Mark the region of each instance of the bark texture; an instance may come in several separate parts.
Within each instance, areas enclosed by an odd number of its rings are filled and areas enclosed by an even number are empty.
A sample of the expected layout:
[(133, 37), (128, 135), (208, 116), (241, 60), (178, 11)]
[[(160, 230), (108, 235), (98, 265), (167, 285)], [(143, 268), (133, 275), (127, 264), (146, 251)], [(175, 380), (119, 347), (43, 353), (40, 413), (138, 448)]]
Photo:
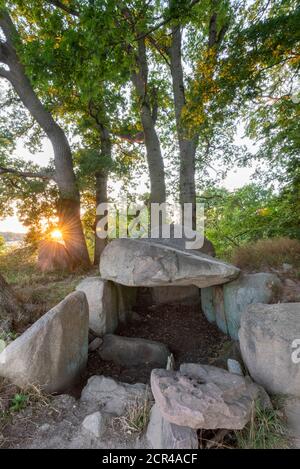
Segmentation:
[(173, 90), (176, 122), (176, 126), (180, 155), (180, 204), (193, 203), (193, 228), (195, 228), (196, 200), (195, 177), (195, 157), (198, 141), (198, 136), (196, 133), (192, 138), (188, 138), (182, 122), (182, 111), (186, 104), (181, 51), (182, 45), (182, 36), (180, 26), (179, 25), (172, 27), (172, 43), (169, 51)]
[(155, 91), (152, 90), (152, 96), (149, 95), (148, 84), (148, 68), (145, 38), (138, 39), (138, 46), (136, 56), (137, 71), (132, 72), (132, 81), (140, 102), (140, 112), (144, 135), (149, 171), (151, 190), (151, 197), (150, 202), (155, 202), (160, 203), (165, 202), (166, 198), (165, 176), (164, 165), (160, 143), (155, 126), (157, 115), (157, 106), (155, 98)]
[[(176, 125), (180, 154), (180, 200), (181, 204), (188, 203), (193, 203), (193, 228), (196, 229), (196, 188), (195, 184), (196, 158), (196, 152), (199, 141), (199, 131), (196, 129), (192, 135), (188, 135), (184, 126), (182, 118), (182, 112), (186, 104), (184, 78), (182, 60), (182, 27), (179, 22), (171, 27), (171, 45), (168, 50), (172, 79)], [(210, 16), (207, 47), (215, 50), (216, 58), (220, 45), (229, 26), (226, 22), (219, 31), (217, 27), (218, 13), (214, 10)], [(217, 10), (219, 0), (214, 0), (213, 3), (215, 9)], [(174, 1), (170, 0), (170, 7)]]
[[(108, 182), (108, 171), (105, 169), (100, 169), (95, 174), (96, 203), (96, 211), (99, 204), (108, 202), (107, 184)], [(111, 160), (112, 156), (112, 145), (109, 131), (104, 125), (100, 125), (99, 129), (100, 133), (101, 145), (101, 158), (108, 160)], [(101, 254), (104, 249), (108, 240), (100, 238), (97, 235), (96, 228), (98, 223), (105, 215), (100, 215), (96, 214), (95, 227), (95, 238), (94, 261), (94, 265), (99, 265), (100, 259)]]

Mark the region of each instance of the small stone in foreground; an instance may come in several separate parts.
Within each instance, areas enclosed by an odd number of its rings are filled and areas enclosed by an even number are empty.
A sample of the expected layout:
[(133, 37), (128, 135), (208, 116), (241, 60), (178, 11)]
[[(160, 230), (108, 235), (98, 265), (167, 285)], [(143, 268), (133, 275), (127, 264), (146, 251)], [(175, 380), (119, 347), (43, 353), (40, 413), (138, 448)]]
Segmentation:
[(83, 429), (90, 433), (93, 436), (97, 438), (101, 437), (105, 430), (105, 417), (99, 411), (87, 416), (82, 423), (82, 425)]

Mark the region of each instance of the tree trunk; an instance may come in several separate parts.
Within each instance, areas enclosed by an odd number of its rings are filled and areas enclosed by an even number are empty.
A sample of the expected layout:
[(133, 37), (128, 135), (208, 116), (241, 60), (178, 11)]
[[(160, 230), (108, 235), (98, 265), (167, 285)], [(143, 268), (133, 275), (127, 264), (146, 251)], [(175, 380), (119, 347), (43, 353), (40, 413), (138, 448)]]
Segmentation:
[(71, 150), (65, 134), (59, 125), (55, 121), (52, 116), (45, 108), (34, 91), (32, 86), (21, 63), (14, 47), (14, 41), (18, 36), (10, 17), (7, 13), (2, 11), (0, 14), (0, 25), (6, 38), (6, 43), (2, 43), (2, 49), (0, 59), (9, 66), (9, 71), (5, 75), (12, 85), (24, 105), (28, 110), (44, 131), (51, 142), (54, 151), (55, 177), (54, 179), (58, 186), (60, 195), (59, 212), (60, 224), (63, 229), (66, 247), (73, 260), (75, 266), (80, 266), (86, 267), (90, 265), (90, 262), (80, 218), (80, 197), (76, 182), (73, 166)]
[[(108, 199), (107, 192), (107, 181), (108, 177), (106, 172), (98, 171), (95, 176), (96, 196), (96, 209), (100, 203), (106, 203)], [(104, 249), (106, 245), (107, 240), (98, 237), (95, 229), (95, 240), (94, 261), (94, 265), (99, 265), (100, 259), (101, 254)], [(106, 215), (96, 215), (96, 221), (95, 226), (97, 227), (98, 222)]]
[(12, 289), (5, 280), (0, 273), (0, 329), (7, 331), (11, 330), (15, 324), (17, 324), (21, 322), (24, 316), (25, 312), (18, 299), (14, 293)]
[(161, 203), (166, 201), (166, 194), (165, 177), (164, 164), (159, 140), (155, 126), (157, 109), (155, 103), (152, 107), (147, 87), (148, 83), (148, 68), (145, 42), (145, 38), (143, 38), (138, 40), (138, 51), (136, 59), (138, 70), (132, 73), (132, 81), (138, 97), (140, 101), (140, 115), (144, 133), (144, 137), (146, 149), (150, 180), (151, 191), (150, 202), (154, 202)]
[[(99, 222), (106, 215), (97, 215), (97, 209), (98, 205), (102, 203), (107, 203), (108, 199), (107, 188), (108, 176), (108, 172), (106, 168), (103, 168), (96, 171), (95, 176), (96, 207), (95, 232), (94, 265), (99, 265), (100, 259), (101, 254), (105, 247), (108, 239), (103, 239), (97, 236), (97, 226)], [(101, 149), (100, 160), (107, 161), (111, 161), (112, 157), (112, 145), (109, 131), (103, 123), (96, 119), (98, 132), (99, 131), (101, 143)]]
[(196, 220), (196, 200), (195, 177), (195, 157), (198, 141), (198, 136), (196, 135), (191, 138), (187, 138), (187, 134), (182, 121), (182, 113), (183, 109), (186, 104), (181, 52), (182, 42), (180, 27), (179, 25), (172, 28), (172, 43), (169, 50), (174, 100), (175, 113), (176, 119), (176, 127), (178, 139), (180, 155), (180, 204), (193, 203), (193, 227), (195, 230)]

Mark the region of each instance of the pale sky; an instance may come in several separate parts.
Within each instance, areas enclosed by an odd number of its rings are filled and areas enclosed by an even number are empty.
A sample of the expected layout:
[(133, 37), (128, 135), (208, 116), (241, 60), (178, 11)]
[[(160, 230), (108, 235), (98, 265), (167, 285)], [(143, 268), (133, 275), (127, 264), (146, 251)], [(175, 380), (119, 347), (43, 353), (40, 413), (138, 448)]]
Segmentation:
[[(255, 166), (251, 168), (239, 168), (229, 171), (228, 175), (223, 181), (221, 185), (222, 186), (229, 190), (235, 190), (250, 182), (251, 177), (255, 170)], [(25, 148), (21, 140), (18, 144), (15, 152), (16, 156), (24, 158), (26, 160), (30, 160), (42, 166), (47, 166), (48, 163), (52, 156), (52, 148), (50, 142), (45, 139), (43, 146), (42, 151), (33, 155)], [(19, 233), (24, 233), (28, 230), (20, 223), (16, 214), (15, 215), (0, 221), (0, 232), (9, 231)], [(242, 128), (238, 128), (236, 143), (244, 143), (247, 146), (248, 150), (254, 152), (255, 148), (252, 142), (248, 139), (242, 137), (243, 133)], [(140, 185), (144, 187), (144, 184)]]

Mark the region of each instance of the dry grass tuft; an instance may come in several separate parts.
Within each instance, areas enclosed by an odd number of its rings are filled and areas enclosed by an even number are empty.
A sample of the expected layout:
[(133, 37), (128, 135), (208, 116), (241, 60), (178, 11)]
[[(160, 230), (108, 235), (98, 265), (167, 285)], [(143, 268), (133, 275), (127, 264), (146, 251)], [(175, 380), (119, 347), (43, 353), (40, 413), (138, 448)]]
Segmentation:
[(287, 263), (292, 265), (296, 269), (300, 269), (300, 243), (298, 240), (286, 238), (275, 238), (273, 239), (259, 240), (259, 241), (242, 246), (234, 250), (231, 259), (232, 263), (242, 269), (253, 271), (271, 268), (281, 268), (283, 263)]
[(136, 399), (133, 403), (128, 405), (124, 416), (114, 418), (114, 421), (121, 429), (124, 433), (129, 434), (135, 433), (140, 434), (147, 428), (149, 421), (151, 408), (153, 403), (148, 392), (142, 399)]

